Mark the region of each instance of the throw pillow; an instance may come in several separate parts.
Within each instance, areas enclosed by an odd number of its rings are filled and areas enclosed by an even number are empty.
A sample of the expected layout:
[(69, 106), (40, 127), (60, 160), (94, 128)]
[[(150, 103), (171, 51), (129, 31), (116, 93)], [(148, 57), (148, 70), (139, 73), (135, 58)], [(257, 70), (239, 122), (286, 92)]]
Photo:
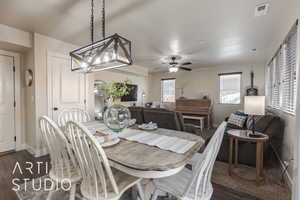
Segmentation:
[(232, 124), (241, 128), (243, 128), (247, 119), (247, 116), (238, 115), (234, 113), (232, 113), (229, 118), (228, 121), (229, 124)]
[(248, 115), (241, 111), (237, 111), (233, 113), (239, 115), (241, 116), (245, 116), (248, 117)]
[[(246, 125), (247, 129), (252, 129), (253, 120), (253, 116), (249, 116), (247, 120)], [(255, 115), (254, 116), (255, 125), (260, 119), (262, 119), (263, 116)]]

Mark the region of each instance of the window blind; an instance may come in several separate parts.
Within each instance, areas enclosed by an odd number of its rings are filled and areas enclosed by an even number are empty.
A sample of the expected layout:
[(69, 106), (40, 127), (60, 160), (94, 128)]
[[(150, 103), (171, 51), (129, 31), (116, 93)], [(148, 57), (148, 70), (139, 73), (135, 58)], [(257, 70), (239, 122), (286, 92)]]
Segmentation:
[(296, 71), (297, 43), (297, 23), (291, 30), (286, 38), (286, 39), (270, 62), (267, 69), (267, 79), (266, 88), (267, 90), (266, 95), (268, 95), (267, 102), (270, 107), (284, 111), (288, 113), (294, 114), (296, 109), (296, 82), (297, 84), (296, 76), (297, 78)]
[(280, 99), (279, 95), (280, 89), (280, 58), (279, 60), (280, 53), (275, 57), (272, 68), (273, 66), (272, 75), (273, 75), (272, 82), (272, 107), (278, 109), (280, 105)]
[(165, 103), (166, 102), (175, 102), (175, 79), (162, 79), (161, 82), (161, 102)]
[(220, 100), (219, 100), (221, 104), (240, 104), (241, 98), (241, 90), (240, 92), (241, 86), (241, 73), (228, 73), (224, 74), (219, 74), (220, 88)]
[(272, 108), (272, 96), (273, 80), (273, 69), (274, 61), (273, 61), (268, 65), (267, 70), (266, 87), (267, 105), (271, 106)]
[(283, 54), (284, 66), (282, 72), (282, 79), (283, 77), (281, 90), (282, 92), (282, 106), (281, 106), (283, 110), (289, 113), (295, 113), (296, 101), (296, 71), (297, 41), (297, 31), (296, 26), (290, 33), (290, 35), (286, 41), (283, 46)]

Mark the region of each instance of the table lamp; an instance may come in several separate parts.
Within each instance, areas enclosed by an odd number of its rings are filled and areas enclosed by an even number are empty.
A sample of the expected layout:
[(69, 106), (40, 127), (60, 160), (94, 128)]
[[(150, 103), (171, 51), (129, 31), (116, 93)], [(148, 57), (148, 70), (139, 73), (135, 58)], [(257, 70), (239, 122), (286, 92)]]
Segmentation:
[(252, 134), (249, 134), (250, 137), (256, 137), (257, 135), (255, 132), (254, 128), (255, 126), (255, 122), (254, 115), (265, 115), (265, 96), (245, 96), (244, 101), (244, 113), (249, 114), (247, 115), (252, 115), (252, 121), (253, 119), (252, 128)]

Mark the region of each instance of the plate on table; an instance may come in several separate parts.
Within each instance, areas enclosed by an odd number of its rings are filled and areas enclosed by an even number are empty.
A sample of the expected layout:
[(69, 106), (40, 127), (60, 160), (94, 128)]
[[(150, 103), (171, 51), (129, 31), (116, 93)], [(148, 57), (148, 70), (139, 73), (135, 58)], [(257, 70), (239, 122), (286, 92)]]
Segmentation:
[(136, 123), (136, 119), (130, 119), (129, 122), (128, 127), (131, 127), (135, 125)]
[(103, 148), (112, 146), (118, 144), (120, 142), (120, 138), (116, 138), (111, 140), (101, 144), (101, 145)]
[(158, 127), (156, 123), (151, 123), (151, 122), (148, 124), (142, 124), (138, 126), (139, 129), (148, 131), (152, 131), (157, 130)]

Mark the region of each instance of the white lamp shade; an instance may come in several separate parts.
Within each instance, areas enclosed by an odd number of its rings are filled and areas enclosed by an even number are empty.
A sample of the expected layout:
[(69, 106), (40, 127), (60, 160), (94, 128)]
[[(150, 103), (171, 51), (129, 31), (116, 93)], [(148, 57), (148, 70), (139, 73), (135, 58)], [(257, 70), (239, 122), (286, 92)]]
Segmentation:
[(264, 115), (265, 113), (265, 96), (245, 96), (244, 101), (244, 111), (246, 114), (253, 115)]

